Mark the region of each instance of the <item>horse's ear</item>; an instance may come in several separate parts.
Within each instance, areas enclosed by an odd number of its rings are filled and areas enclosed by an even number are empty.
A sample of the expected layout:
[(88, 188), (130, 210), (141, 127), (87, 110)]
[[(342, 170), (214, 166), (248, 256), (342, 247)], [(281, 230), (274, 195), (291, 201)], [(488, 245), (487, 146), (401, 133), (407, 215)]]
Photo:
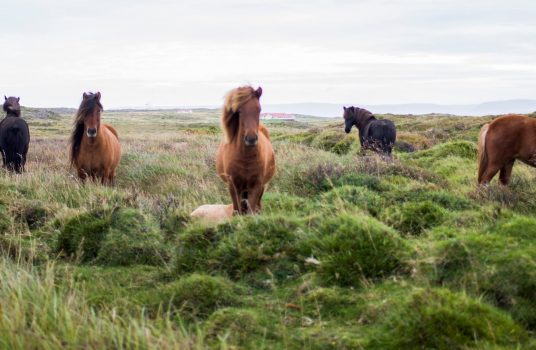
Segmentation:
[(259, 86), (257, 90), (256, 89), (255, 93), (256, 96), (259, 100), (262, 94), (262, 88)]
[(7, 101), (7, 98), (5, 94), (4, 96), (6, 101)]
[(101, 96), (101, 93), (99, 92), (97, 92), (96, 95), (97, 100), (100, 100)]
[(20, 101), (20, 97), (17, 97), (17, 102), (19, 102)]
[(85, 92), (83, 94), (83, 99), (87, 99), (89, 96), (89, 94)]
[(343, 105), (343, 109), (345, 112), (347, 108), (344, 106)]

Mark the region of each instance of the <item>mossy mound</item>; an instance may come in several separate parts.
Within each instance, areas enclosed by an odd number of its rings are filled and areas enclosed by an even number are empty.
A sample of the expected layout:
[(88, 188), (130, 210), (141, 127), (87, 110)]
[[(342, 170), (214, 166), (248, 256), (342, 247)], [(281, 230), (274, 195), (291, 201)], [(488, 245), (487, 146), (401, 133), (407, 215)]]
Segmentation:
[(225, 272), (234, 279), (239, 279), (249, 273), (269, 266), (272, 273), (276, 278), (285, 278), (294, 273), (295, 269), (294, 265), (297, 261), (298, 252), (296, 247), (299, 239), (303, 234), (303, 223), (299, 220), (282, 215), (268, 216), (248, 217), (238, 221), (232, 233), (223, 237), (211, 255), (215, 263), (214, 267)]
[(335, 287), (326, 288), (320, 287), (310, 291), (301, 297), (300, 303), (303, 304), (305, 313), (319, 319), (324, 318), (334, 318), (339, 319), (341, 318), (351, 320), (357, 318), (363, 306), (356, 296), (348, 292), (348, 290), (343, 288)]
[(398, 190), (388, 193), (387, 197), (399, 203), (410, 202), (417, 202), (430, 201), (446, 209), (458, 211), (467, 210), (476, 207), (470, 200), (465, 197), (458, 196), (446, 191), (440, 190), (436, 188), (409, 188), (411, 189)]
[(355, 140), (355, 137), (352, 135), (347, 135), (342, 132), (334, 131), (324, 131), (314, 138), (312, 142), (311, 141), (311, 146), (327, 151), (332, 152), (338, 154), (346, 154), (350, 151)]
[(414, 154), (413, 157), (420, 159), (426, 159), (433, 161), (443, 159), (447, 157), (452, 156), (474, 160), (477, 155), (477, 148), (475, 143), (467, 141), (451, 141), (449, 142), (441, 143), (427, 150), (421, 151)]
[(11, 233), (9, 232), (12, 227), (12, 221), (11, 216), (8, 211), (6, 206), (2, 203), (0, 203), (0, 234)]
[(305, 198), (284, 193), (273, 193), (268, 192), (263, 197), (262, 206), (263, 204), (263, 213), (276, 213), (286, 215), (294, 213), (298, 211), (306, 214), (321, 207), (318, 203), (308, 198)]
[(530, 217), (517, 215), (509, 220), (502, 222), (494, 228), (494, 232), (501, 235), (505, 235), (522, 239), (532, 240), (536, 240), (536, 219)]
[(160, 265), (169, 260), (170, 253), (164, 243), (164, 238), (155, 219), (137, 209), (131, 208), (124, 208), (116, 211), (112, 216), (109, 231), (102, 241), (100, 249), (97, 256), (97, 262), (104, 265), (130, 265), (137, 264)]
[(339, 206), (350, 208), (359, 208), (368, 211), (371, 215), (376, 216), (379, 214), (383, 207), (384, 203), (383, 198), (374, 192), (365, 187), (350, 186), (346, 185), (345, 186), (337, 187), (332, 190), (327, 192), (321, 196), (321, 202), (330, 203)]
[(216, 346), (220, 343), (220, 339), (225, 339), (225, 345), (249, 347), (254, 346), (259, 339), (265, 338), (268, 331), (266, 327), (261, 324), (260, 317), (255, 310), (236, 308), (223, 308), (213, 313), (207, 321), (204, 328), (206, 341)]
[(161, 287), (159, 292), (160, 298), (159, 302), (165, 307), (170, 306), (183, 317), (190, 320), (200, 318), (205, 318), (221, 307), (237, 306), (241, 304), (241, 296), (243, 290), (227, 279), (221, 277), (195, 273), (181, 278), (176, 281)]
[(445, 289), (426, 289), (414, 292), (406, 302), (393, 305), (394, 310), (386, 314), (380, 322), (375, 338), (370, 341), (367, 348), (377, 349), (459, 349), (472, 347), (484, 344), (491, 344), (517, 346), (519, 342), (527, 340), (527, 335), (522, 328), (518, 325), (505, 313), (477, 300), (460, 293), (454, 293)]
[(365, 187), (370, 190), (378, 192), (382, 192), (387, 190), (390, 188), (386, 184), (381, 182), (381, 180), (377, 177), (372, 175), (360, 173), (351, 173), (349, 174), (345, 174), (339, 177), (332, 179), (324, 184), (324, 190), (330, 190), (335, 187), (343, 186), (347, 185), (354, 186)]
[(431, 201), (427, 200), (422, 202), (409, 202), (388, 208), (384, 215), (385, 222), (405, 234), (412, 235), (419, 235), (425, 230), (440, 225), (446, 218), (447, 214), (444, 209), (440, 207)]
[(372, 218), (364, 216), (358, 217), (343, 214), (326, 220), (319, 226), (317, 236), (303, 244), (311, 247), (311, 254), (319, 260), (320, 264), (317, 272), (322, 281), (328, 285), (353, 286), (361, 286), (364, 280), (370, 279), (374, 280), (383, 278), (403, 271), (406, 267), (405, 260), (411, 252), (404, 240), (392, 229)]
[(41, 201), (35, 200), (29, 200), (19, 203), (17, 210), (15, 214), (16, 218), (20, 221), (26, 223), (31, 230), (37, 229), (43, 226), (50, 217), (51, 215), (50, 209)]
[(165, 233), (168, 238), (171, 238), (176, 236), (187, 228), (191, 220), (189, 213), (183, 210), (176, 209), (167, 216), (165, 218), (162, 225), (162, 229)]
[(221, 227), (193, 226), (178, 236), (177, 245), (174, 257), (174, 265), (176, 273), (180, 274), (206, 270), (210, 261), (209, 254), (220, 238)]
[(110, 217), (109, 213), (101, 211), (93, 211), (80, 214), (68, 220), (61, 230), (57, 240), (55, 250), (64, 254), (68, 257), (74, 257), (78, 259), (82, 262), (88, 262), (94, 260), (98, 254), (103, 240), (107, 233), (110, 226)]
[(467, 290), (476, 295), (483, 295), (493, 304), (510, 312), (514, 319), (531, 329), (536, 329), (536, 246), (523, 244), (514, 238), (492, 234), (468, 233), (460, 238), (454, 238), (438, 244), (436, 267), (436, 281), (449, 287)]
[(38, 239), (24, 235), (12, 234), (0, 235), (0, 253), (13, 259), (11, 260), (28, 262), (34, 265), (43, 263), (49, 260), (50, 247)]

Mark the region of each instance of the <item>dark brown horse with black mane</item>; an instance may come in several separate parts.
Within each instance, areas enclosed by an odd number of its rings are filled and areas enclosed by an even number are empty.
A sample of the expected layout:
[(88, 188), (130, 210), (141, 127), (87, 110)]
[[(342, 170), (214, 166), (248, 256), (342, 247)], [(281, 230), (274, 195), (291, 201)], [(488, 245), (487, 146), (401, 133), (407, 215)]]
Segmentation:
[(0, 147), (2, 154), (4, 167), (10, 171), (14, 171), (18, 173), (23, 173), (27, 157), (27, 153), (29, 148), (30, 136), (29, 128), (27, 124), (21, 117), (21, 111), (19, 103), (20, 97), (5, 97), (5, 101), (3, 105), (3, 109), (6, 113), (6, 117), (0, 122)]
[(275, 158), (268, 131), (260, 122), (260, 114), (261, 108), (259, 100), (262, 94), (262, 88), (255, 90), (250, 86), (243, 86), (230, 91), (226, 97), (222, 113), (221, 123), (225, 133), (225, 140), (221, 143), (218, 151), (216, 164), (218, 175), (228, 184), (234, 211), (240, 214), (255, 213), (259, 212), (261, 208), (261, 201), (266, 183), (272, 178), (275, 172)]
[(516, 159), (521, 161), (531, 166), (536, 167), (536, 119), (521, 115), (508, 115), (497, 118), (489, 123), (484, 125), (481, 129), (478, 142), (479, 159), (478, 180), (478, 184), (488, 184), (496, 174), (500, 170), (499, 179), (501, 184), (506, 185), (509, 183), (514, 163)]
[(345, 121), (345, 132), (350, 133), (352, 126), (356, 126), (359, 132), (359, 137), (362, 150), (369, 149), (374, 151), (383, 153), (390, 156), (396, 140), (396, 129), (394, 124), (392, 121), (384, 119), (376, 119), (374, 115), (369, 111), (362, 108), (352, 106), (350, 107), (343, 107), (344, 112), (343, 116)]
[(70, 158), (71, 166), (75, 166), (79, 178), (83, 181), (89, 176), (94, 182), (97, 178), (101, 179), (102, 184), (113, 184), (116, 173), (116, 168), (119, 162), (121, 155), (120, 145), (117, 133), (112, 126), (105, 124), (101, 124), (101, 115), (103, 107), (100, 101), (101, 97), (100, 91), (96, 93), (84, 93), (82, 101), (75, 117), (74, 125), (70, 141)]

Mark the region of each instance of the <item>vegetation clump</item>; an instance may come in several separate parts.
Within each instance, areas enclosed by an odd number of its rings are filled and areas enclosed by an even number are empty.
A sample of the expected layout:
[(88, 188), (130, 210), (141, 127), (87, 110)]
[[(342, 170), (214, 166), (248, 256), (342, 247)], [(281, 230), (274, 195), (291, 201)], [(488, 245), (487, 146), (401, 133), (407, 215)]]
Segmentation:
[(381, 196), (365, 187), (361, 187), (345, 185), (346, 186), (337, 187), (330, 191), (325, 193), (321, 197), (321, 201), (339, 206), (339, 207), (354, 208), (359, 208), (368, 211), (373, 216), (377, 216), (383, 208), (384, 202)]
[(527, 333), (505, 313), (468, 296), (460, 293), (454, 293), (445, 289), (424, 289), (413, 292), (406, 301), (392, 305), (393, 310), (385, 315), (380, 324), (376, 337), (370, 341), (368, 348), (375, 349), (459, 349), (480, 346), (486, 347), (491, 345), (518, 346), (527, 340)]
[(205, 337), (210, 344), (218, 345), (224, 339), (224, 344), (235, 346), (252, 347), (258, 340), (266, 337), (268, 330), (263, 324), (260, 317), (255, 310), (229, 307), (227, 308), (219, 309), (210, 316), (205, 325)]
[(304, 236), (302, 221), (280, 215), (271, 216), (249, 217), (237, 222), (232, 233), (223, 237), (214, 250), (211, 256), (215, 263), (216, 268), (225, 272), (234, 279), (242, 278), (247, 274), (268, 267), (277, 278), (285, 278), (294, 273), (298, 259), (297, 241)]
[(412, 235), (420, 235), (425, 230), (440, 225), (446, 218), (446, 212), (441, 207), (428, 200), (421, 202), (408, 202), (401, 205), (388, 208), (385, 214), (385, 219), (388, 224), (405, 234)]
[(108, 232), (110, 225), (110, 214), (99, 210), (95, 211), (82, 213), (68, 220), (58, 235), (56, 251), (64, 254), (68, 257), (76, 258), (82, 262), (89, 262), (94, 260), (97, 256), (101, 247), (102, 242)]
[(183, 317), (187, 319), (206, 318), (216, 310), (220, 308), (232, 306), (237, 306), (241, 304), (241, 299), (242, 289), (237, 286), (227, 279), (222, 277), (195, 273), (193, 274), (184, 276), (177, 280), (169, 284), (162, 286), (159, 291), (160, 298), (158, 301), (165, 307), (170, 306)]
[(134, 208), (125, 208), (117, 210), (112, 216), (109, 231), (102, 241), (97, 257), (97, 262), (106, 265), (131, 265), (135, 264), (160, 265), (164, 263), (168, 260), (170, 255), (168, 250), (164, 243), (164, 238), (155, 219)]
[(317, 235), (305, 244), (310, 246), (311, 254), (319, 260), (320, 264), (317, 272), (322, 281), (327, 285), (351, 286), (358, 287), (368, 280), (376, 280), (403, 272), (407, 267), (406, 259), (410, 256), (411, 250), (397, 232), (374, 219), (364, 216), (351, 216), (347, 214), (342, 214), (327, 220), (320, 224)]

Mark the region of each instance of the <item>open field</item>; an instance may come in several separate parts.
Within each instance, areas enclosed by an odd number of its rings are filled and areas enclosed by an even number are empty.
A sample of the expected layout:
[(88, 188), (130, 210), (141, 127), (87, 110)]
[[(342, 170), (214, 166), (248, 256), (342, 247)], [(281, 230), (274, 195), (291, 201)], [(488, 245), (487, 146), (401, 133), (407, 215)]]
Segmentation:
[(397, 125), (400, 143), (390, 163), (370, 154), (360, 155), (356, 129), (349, 135), (344, 134), (341, 120), (301, 118), (291, 123), (268, 123), (275, 149), (278, 170), (265, 195), (262, 215), (235, 218), (219, 227), (204, 227), (189, 220), (188, 213), (202, 204), (230, 203), (227, 190), (215, 172), (215, 153), (221, 137), (217, 112), (206, 110), (183, 115), (167, 111), (141, 112), (104, 112), (103, 121), (113, 124), (119, 133), (123, 151), (115, 188), (78, 183), (67, 165), (67, 143), (73, 116), (28, 109), (22, 111), (32, 132), (27, 173), (20, 176), (0, 172), (0, 349), (200, 349), (204, 348), (305, 349), (489, 349), (536, 348), (536, 170), (516, 162), (511, 187), (502, 189), (495, 181), (488, 189), (476, 188), (476, 141), (479, 129), (491, 117), (389, 116)]

